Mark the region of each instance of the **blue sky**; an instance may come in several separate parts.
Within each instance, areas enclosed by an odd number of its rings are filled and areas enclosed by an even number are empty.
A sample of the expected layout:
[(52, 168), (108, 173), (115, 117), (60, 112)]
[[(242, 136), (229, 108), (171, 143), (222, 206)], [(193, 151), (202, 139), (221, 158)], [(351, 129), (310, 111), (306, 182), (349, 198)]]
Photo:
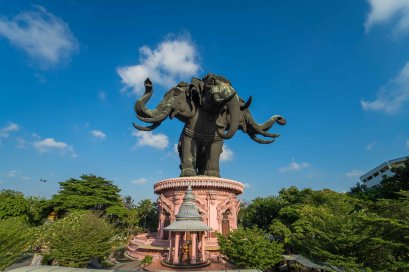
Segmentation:
[(253, 96), (251, 111), (258, 122), (263, 122), (274, 114), (284, 115), (288, 122), (286, 126), (274, 126), (270, 132), (282, 134), (272, 145), (259, 145), (239, 131), (232, 140), (225, 141), (226, 148), (221, 165), (222, 177), (239, 180), (247, 186), (242, 198), (249, 200), (259, 196), (275, 194), (282, 188), (290, 186), (332, 189), (338, 191), (346, 191), (357, 182), (361, 174), (386, 160), (408, 155), (409, 149), (409, 6), (408, 0), (332, 1), (293, 1), (207, 1), (203, 3), (188, 1), (16, 1), (2, 2), (0, 15), (0, 189), (14, 189), (28, 194), (49, 197), (58, 191), (58, 182), (83, 174), (92, 173), (114, 181), (122, 190), (122, 195), (130, 195), (136, 199), (155, 198), (152, 186), (158, 180), (179, 176), (179, 159), (174, 149), (183, 124), (176, 120), (167, 120), (151, 134), (136, 133), (130, 123), (136, 120), (132, 105), (141, 94), (144, 78), (149, 75), (155, 87), (150, 107), (154, 107), (165, 91), (179, 81), (189, 81), (194, 76), (203, 77), (208, 71), (228, 77), (242, 98)]

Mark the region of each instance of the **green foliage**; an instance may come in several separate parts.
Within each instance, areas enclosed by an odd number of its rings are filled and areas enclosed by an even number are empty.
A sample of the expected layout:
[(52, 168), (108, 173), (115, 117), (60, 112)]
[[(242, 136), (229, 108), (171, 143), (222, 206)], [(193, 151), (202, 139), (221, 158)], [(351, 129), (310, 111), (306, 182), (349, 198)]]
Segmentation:
[(28, 217), (29, 215), (29, 222), (33, 225), (38, 225), (42, 224), (44, 220), (52, 210), (50, 203), (47, 199), (38, 197), (30, 196), (27, 199), (29, 210)]
[(117, 208), (110, 208), (110, 216), (115, 219), (123, 217), (126, 212), (126, 210), (119, 195), (120, 189), (110, 181), (94, 175), (82, 175), (79, 180), (72, 178), (66, 181), (60, 183), (60, 189), (58, 194), (53, 196), (51, 203), (55, 211), (61, 214), (71, 211), (80, 210), (90, 210), (99, 211), (103, 213), (109, 208), (113, 206)]
[(31, 230), (24, 220), (20, 218), (12, 218), (5, 220), (0, 220), (0, 271), (4, 270), (4, 269), (12, 264), (18, 260), (30, 249), (31, 241)]
[(59, 265), (73, 267), (86, 267), (92, 257), (96, 257), (102, 260), (110, 253), (114, 242), (114, 228), (102, 218), (98, 218), (95, 214), (89, 211), (80, 211), (71, 213), (66, 217), (54, 223), (48, 232), (49, 238), (49, 250), (50, 259), (57, 261)]
[(142, 200), (137, 204), (136, 209), (136, 215), (138, 219), (138, 226), (141, 227), (146, 230), (149, 230), (153, 231), (157, 229), (158, 223), (157, 207), (156, 204), (149, 199), (144, 199), (146, 200)]
[(270, 241), (267, 234), (262, 230), (255, 227), (245, 229), (241, 228), (229, 233), (226, 237), (220, 234), (217, 234), (218, 241), (221, 253), (225, 255), (236, 268), (241, 269), (249, 268), (250, 269), (258, 269), (263, 270), (271, 268), (283, 259), (281, 255), (283, 251), (282, 245), (274, 241)]
[(0, 220), (7, 219), (13, 217), (18, 217), (28, 222), (29, 216), (29, 202), (25, 198), (23, 194), (19, 192), (11, 190), (2, 190), (0, 193)]
[(280, 191), (279, 195), (256, 199), (244, 210), (246, 226), (257, 226), (268, 230), (277, 242), (282, 243), (287, 253), (301, 254), (321, 263), (330, 264), (351, 270), (370, 269), (377, 271), (402, 271), (409, 269), (409, 193), (402, 191), (395, 193), (395, 199), (379, 199), (375, 201), (353, 197), (349, 194), (338, 193), (327, 189), (316, 191), (309, 189), (300, 190), (295, 187), (291, 187)]
[(241, 216), (243, 221), (242, 224), (245, 227), (249, 227), (255, 225), (267, 231), (272, 220), (278, 216), (279, 210), (283, 207), (284, 203), (277, 198), (272, 196), (269, 197), (263, 198), (259, 197), (253, 200), (250, 205), (246, 208), (242, 208)]
[(153, 256), (149, 255), (146, 255), (142, 260), (140, 264), (141, 266), (145, 266), (151, 264), (153, 261)]
[(36, 225), (41, 224), (43, 220), (47, 215), (50, 210), (48, 201), (44, 198), (32, 197), (32, 196), (25, 198), (23, 194), (19, 192), (11, 190), (2, 190), (0, 193), (0, 220), (10, 218), (20, 218), (25, 221), (31, 224)]

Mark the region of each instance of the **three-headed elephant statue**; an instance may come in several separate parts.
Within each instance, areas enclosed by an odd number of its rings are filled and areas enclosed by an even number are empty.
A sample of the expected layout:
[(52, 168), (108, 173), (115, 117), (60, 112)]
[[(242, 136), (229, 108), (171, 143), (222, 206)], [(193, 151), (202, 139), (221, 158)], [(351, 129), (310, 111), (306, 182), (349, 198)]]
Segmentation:
[(270, 138), (275, 138), (280, 135), (267, 132), (275, 122), (283, 126), (286, 122), (283, 117), (275, 115), (263, 124), (259, 124), (255, 122), (249, 110), (251, 98), (246, 102), (239, 97), (229, 80), (221, 76), (209, 74), (202, 79), (193, 78), (191, 83), (182, 82), (165, 93), (164, 97), (155, 109), (148, 109), (146, 105), (153, 93), (152, 84), (148, 77), (145, 81), (145, 94), (136, 101), (134, 108), (138, 119), (144, 122), (152, 123), (148, 126), (140, 126), (132, 123), (137, 130), (148, 131), (155, 129), (168, 117), (172, 119), (175, 117), (185, 123), (178, 145), (178, 150), (181, 161), (181, 176), (190, 176), (203, 175), (220, 177), (219, 161), (223, 146), (223, 140), (232, 138), (239, 128), (257, 142), (265, 144), (275, 141), (257, 138), (257, 134)]

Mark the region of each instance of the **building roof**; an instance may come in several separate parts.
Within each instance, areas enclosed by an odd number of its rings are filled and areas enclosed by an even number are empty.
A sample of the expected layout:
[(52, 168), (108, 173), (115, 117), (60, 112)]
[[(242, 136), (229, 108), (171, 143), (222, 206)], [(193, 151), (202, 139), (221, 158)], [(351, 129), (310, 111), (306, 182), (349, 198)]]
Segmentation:
[(178, 213), (176, 216), (176, 221), (164, 228), (164, 230), (171, 231), (208, 231), (213, 230), (205, 224), (202, 220), (198, 209), (196, 205), (195, 198), (190, 185), (187, 189)]

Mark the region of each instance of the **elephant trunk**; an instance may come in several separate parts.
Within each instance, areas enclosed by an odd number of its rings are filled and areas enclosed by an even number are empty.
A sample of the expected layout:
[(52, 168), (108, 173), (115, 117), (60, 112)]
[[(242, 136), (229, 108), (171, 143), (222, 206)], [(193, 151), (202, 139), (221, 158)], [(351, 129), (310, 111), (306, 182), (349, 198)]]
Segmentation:
[(239, 125), (240, 113), (240, 102), (239, 97), (236, 95), (231, 98), (231, 100), (227, 102), (228, 111), (230, 116), (230, 124), (229, 129), (226, 134), (225, 132), (224, 134), (224, 127), (220, 127), (217, 131), (217, 133), (221, 138), (225, 139), (229, 139), (233, 137), (237, 130)]
[(147, 103), (150, 99), (153, 93), (153, 91), (152, 82), (147, 78), (144, 83), (145, 87), (145, 92), (143, 96), (135, 102), (134, 109), (138, 116), (146, 118), (151, 118), (156, 116), (159, 112), (158, 107), (153, 110), (147, 109), (146, 106)]
[(273, 115), (269, 120), (262, 124), (258, 125), (258, 126), (260, 129), (265, 131), (270, 129), (275, 122), (276, 124), (276, 122), (281, 125), (285, 125), (286, 123), (286, 119), (279, 115)]

